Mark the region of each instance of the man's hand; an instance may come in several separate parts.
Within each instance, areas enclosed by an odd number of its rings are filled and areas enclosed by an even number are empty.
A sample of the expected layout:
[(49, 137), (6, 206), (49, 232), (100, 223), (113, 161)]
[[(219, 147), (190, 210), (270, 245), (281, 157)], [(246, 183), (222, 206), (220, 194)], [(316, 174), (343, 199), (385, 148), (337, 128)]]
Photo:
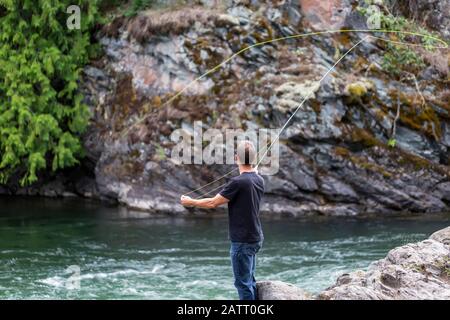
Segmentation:
[(182, 205), (185, 206), (192, 206), (193, 200), (192, 198), (188, 196), (182, 195), (180, 199)]

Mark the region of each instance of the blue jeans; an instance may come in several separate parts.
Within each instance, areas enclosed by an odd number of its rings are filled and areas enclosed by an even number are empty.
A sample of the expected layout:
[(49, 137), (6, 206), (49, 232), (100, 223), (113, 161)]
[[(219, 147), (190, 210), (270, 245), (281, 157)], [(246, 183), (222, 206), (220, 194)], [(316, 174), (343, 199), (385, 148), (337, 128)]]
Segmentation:
[(262, 246), (262, 242), (249, 243), (235, 242), (231, 243), (230, 253), (233, 272), (235, 280), (234, 284), (238, 292), (240, 300), (257, 300), (255, 273), (256, 263), (256, 254)]

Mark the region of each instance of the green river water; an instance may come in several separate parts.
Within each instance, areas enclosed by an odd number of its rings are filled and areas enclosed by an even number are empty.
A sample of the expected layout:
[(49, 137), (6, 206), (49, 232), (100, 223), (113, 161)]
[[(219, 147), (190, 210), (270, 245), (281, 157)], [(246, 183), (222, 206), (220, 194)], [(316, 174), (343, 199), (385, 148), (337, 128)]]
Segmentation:
[[(0, 197), (0, 299), (236, 299), (229, 257), (229, 243), (227, 239), (227, 220), (223, 218), (195, 218), (155, 217), (145, 213), (130, 212), (125, 209), (77, 199), (66, 200)], [(332, 284), (339, 274), (356, 269), (364, 269), (373, 261), (384, 257), (390, 249), (400, 245), (425, 239), (433, 232), (450, 224), (450, 215), (440, 215), (423, 218), (358, 219), (341, 218), (325, 219), (262, 219), (266, 239), (257, 259), (257, 279), (280, 280), (293, 283), (315, 294)], [(73, 272), (66, 268), (73, 265), (79, 266), (79, 288), (71, 289), (67, 287), (68, 281)]]

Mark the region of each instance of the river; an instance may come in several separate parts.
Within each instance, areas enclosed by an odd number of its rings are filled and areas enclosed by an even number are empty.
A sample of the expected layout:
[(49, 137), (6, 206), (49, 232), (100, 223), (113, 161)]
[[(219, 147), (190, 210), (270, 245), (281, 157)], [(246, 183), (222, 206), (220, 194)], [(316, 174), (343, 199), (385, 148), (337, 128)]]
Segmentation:
[[(8, 198), (0, 196), (0, 298), (5, 299), (236, 299), (228, 253), (227, 222), (225, 218), (197, 217), (193, 218), (155, 217), (145, 213), (131, 212), (123, 208), (77, 199)], [(450, 224), (450, 215), (440, 215), (423, 218), (360, 219), (351, 218), (293, 219), (262, 219), (266, 240), (257, 260), (257, 279), (280, 280), (293, 283), (315, 294), (332, 284), (340, 273), (357, 269), (364, 269), (373, 261), (384, 257), (390, 249), (400, 245), (425, 239), (433, 232)]]

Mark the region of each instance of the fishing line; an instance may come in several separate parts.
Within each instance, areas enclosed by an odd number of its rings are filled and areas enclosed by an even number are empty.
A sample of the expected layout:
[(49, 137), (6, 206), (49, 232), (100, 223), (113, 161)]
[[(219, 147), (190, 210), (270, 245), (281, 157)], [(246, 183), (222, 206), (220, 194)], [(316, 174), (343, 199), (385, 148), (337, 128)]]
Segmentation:
[[(319, 85), (323, 80), (336, 66), (346, 55), (368, 38), (371, 37), (383, 41), (403, 45), (407, 45), (425, 47), (436, 49), (448, 49), (448, 44), (443, 40), (434, 36), (413, 32), (394, 30), (388, 30), (382, 29), (378, 30), (358, 29), (345, 29), (343, 30), (330, 30), (299, 34), (277, 38), (256, 43), (246, 47), (236, 52), (219, 64), (193, 80), (169, 99), (162, 104), (161, 108), (173, 101), (194, 84), (215, 71), (237, 56), (252, 48), (279, 41), (318, 35), (337, 33), (347, 33), (351, 32), (372, 33), (380, 32), (383, 33), (397, 33), (406, 35), (417, 36), (431, 39), (444, 45), (445, 46), (424, 45), (386, 39), (384, 38), (370, 35), (365, 37), (348, 50), (345, 54), (340, 57), (336, 62), (325, 74), (319, 81)], [(264, 153), (255, 166), (256, 170), (276, 141), (278, 141), (281, 134), (298, 111), (313, 92), (312, 89), (304, 98), (302, 101), (280, 130), (275, 139), (270, 144), (268, 148), (266, 144)], [(228, 176), (238, 169), (237, 167), (227, 173), (204, 185), (185, 194), (188, 195), (204, 189), (205, 188), (215, 183)], [(138, 119), (138, 120), (129, 127), (125, 129), (121, 135), (123, 138), (133, 128), (147, 119), (150, 115), (150, 114)], [(226, 185), (225, 183), (198, 197), (202, 197)]]
[(371, 38), (374, 38), (385, 42), (392, 43), (400, 45), (405, 45), (419, 47), (427, 48), (427, 47), (435, 49), (446, 49), (448, 48), (441, 47), (437, 47), (420, 44), (403, 42), (402, 41), (392, 40), (376, 36), (370, 35)]
[[(268, 152), (276, 141), (278, 141), (281, 134), (295, 115), (298, 111), (303, 105), (309, 97), (311, 95), (315, 92), (312, 88), (307, 94), (302, 101), (295, 110), (294, 112), (288, 119), (280, 130), (278, 134), (274, 140), (272, 141), (270, 145), (266, 150), (263, 155), (258, 162), (256, 166), (257, 169), (259, 165), (263, 159), (264, 159)], [(328, 70), (322, 77), (319, 81), (319, 88), (321, 83), (336, 66), (338, 64), (354, 49), (371, 36), (366, 36), (366, 37), (362, 39), (359, 41), (354, 45), (337, 60), (332, 67), (328, 69)]]
[[(256, 164), (255, 169), (257, 169), (259, 165), (265, 157), (274, 144), (278, 141), (281, 134), (285, 129), (289, 123), (304, 104), (314, 92), (314, 89), (310, 89), (307, 93), (303, 98), (301, 102), (279, 131), (275, 139), (271, 141), (271, 142), (268, 148), (266, 144), (265, 151)], [(327, 71), (321, 78), (318, 82), (318, 86), (320, 87), (321, 82), (327, 77), (329, 73), (333, 71), (336, 66), (352, 51), (363, 42), (371, 36), (367, 36), (360, 40), (342, 55)], [(184, 195), (188, 195), (197, 191), (201, 190), (227, 176), (239, 168), (234, 168), (233, 170), (209, 183)], [(198, 197), (202, 197), (209, 194), (225, 185), (226, 183), (200, 196)]]
[[(393, 43), (403, 45), (419, 46), (424, 47), (424, 45), (409, 43), (398, 41), (390, 40), (372, 35), (368, 35), (357, 43), (352, 47), (336, 61), (334, 65), (325, 73), (319, 81), (319, 85), (327, 76), (349, 53), (363, 42), (370, 37), (379, 40)], [(259, 159), (255, 167), (257, 169), (270, 150), (274, 144), (278, 141), (281, 134), (295, 115), (314, 91), (310, 90), (298, 106), (279, 131), (275, 139), (269, 144), (265, 146), (265, 150), (263, 154)], [(238, 168), (236, 168), (208, 183), (183, 195), (188, 195), (204, 189), (205, 188), (217, 182), (235, 172)], [(198, 196), (197, 199), (205, 196), (210, 195), (215, 191), (225, 186), (226, 184), (225, 182), (217, 187), (209, 191)], [(445, 48), (443, 47), (434, 47), (435, 48)], [(435, 39), (434, 37), (428, 36), (429, 37)], [(415, 35), (421, 35), (419, 34), (413, 34)], [(443, 41), (439, 39), (441, 42)], [(412, 34), (414, 33), (407, 33)], [(259, 154), (262, 150), (258, 154)]]
[[(441, 43), (445, 46), (435, 46), (429, 45), (426, 47), (437, 49), (447, 49), (448, 45), (445, 41), (437, 37), (429, 35), (405, 31), (380, 29), (378, 30), (360, 29), (345, 29), (341, 30), (328, 30), (294, 35), (276, 38), (256, 43), (246, 47), (236, 52), (219, 64), (193, 80), (169, 99), (161, 105), (160, 109), (173, 101), (194, 84), (220, 68), (235, 57), (252, 48), (279, 41), (299, 38), (317, 35), (320, 35), (336, 33), (347, 33), (351, 32), (372, 33), (380, 32), (383, 33), (398, 33), (400, 34), (416, 36), (428, 38)], [(132, 128), (146, 120), (150, 116), (149, 114), (139, 119), (129, 127), (123, 130), (121, 136), (122, 137), (126, 136)], [(386, 39), (378, 38), (387, 41)], [(407, 43), (401, 43), (403, 44), (409, 44)]]
[[(185, 194), (184, 195), (186, 196), (190, 194), (194, 193), (203, 189), (210, 185), (215, 183), (228, 176), (232, 173), (239, 169), (236, 166), (234, 169), (210, 182), (200, 187)], [(200, 196), (201, 197), (217, 189), (216, 187), (215, 189), (213, 189), (209, 192)], [(221, 187), (226, 184), (224, 184), (219, 187)]]

